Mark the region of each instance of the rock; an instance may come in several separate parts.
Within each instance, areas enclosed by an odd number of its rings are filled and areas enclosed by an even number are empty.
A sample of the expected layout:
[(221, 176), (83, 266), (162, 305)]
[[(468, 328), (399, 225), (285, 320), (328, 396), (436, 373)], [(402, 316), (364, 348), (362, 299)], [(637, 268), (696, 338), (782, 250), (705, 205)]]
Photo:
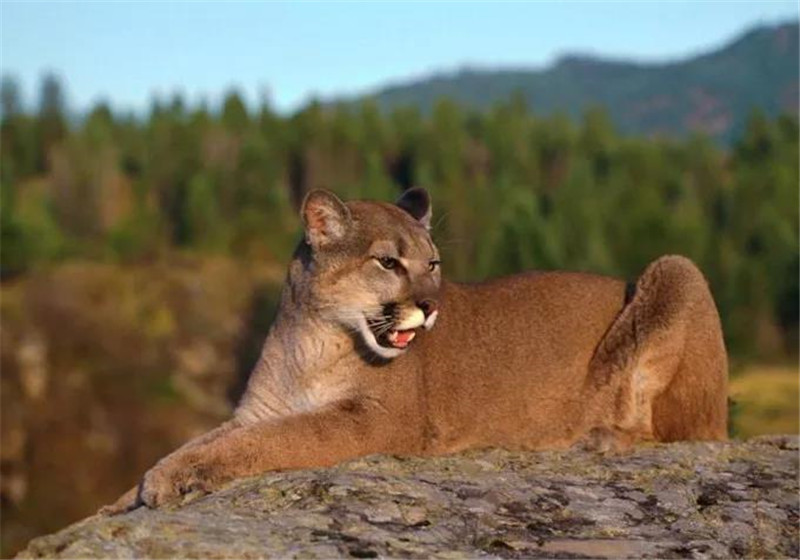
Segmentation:
[(320, 558), (343, 557), (523, 558), (644, 557), (713, 558), (728, 557), (798, 557), (798, 438), (779, 437), (727, 443), (683, 443), (643, 446), (626, 455), (602, 456), (576, 450), (557, 453), (527, 453), (490, 450), (439, 458), (368, 457), (328, 469), (275, 473), (233, 482), (212, 495), (187, 497), (183, 503), (157, 510), (140, 509), (114, 518), (94, 516), (50, 536), (34, 539), (18, 557), (81, 557), (85, 558), (174, 557), (239, 558), (276, 557)]

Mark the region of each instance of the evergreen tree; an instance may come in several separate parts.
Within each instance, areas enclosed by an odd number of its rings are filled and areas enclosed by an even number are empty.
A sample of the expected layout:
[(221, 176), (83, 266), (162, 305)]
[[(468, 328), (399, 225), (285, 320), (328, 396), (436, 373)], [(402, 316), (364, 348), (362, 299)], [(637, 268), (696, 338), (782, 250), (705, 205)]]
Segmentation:
[(309, 188), (328, 187), (347, 198), (392, 199), (412, 184), (429, 188), (435, 206), (434, 235), (441, 249), (447, 275), (459, 279), (476, 279), (528, 269), (576, 269), (635, 278), (650, 261), (664, 253), (681, 253), (693, 258), (708, 277), (719, 306), (729, 347), (735, 352), (756, 354), (797, 353), (798, 285), (798, 118), (788, 115), (775, 119), (754, 112), (739, 141), (727, 151), (701, 136), (666, 141), (618, 135), (604, 109), (591, 107), (576, 123), (565, 115), (536, 117), (519, 94), (483, 113), (467, 112), (449, 99), (439, 100), (429, 115), (410, 107), (385, 112), (373, 101), (330, 106), (314, 101), (287, 118), (275, 113), (265, 99), (251, 112), (235, 90), (228, 93), (216, 114), (204, 103), (191, 106), (179, 95), (153, 100), (149, 115), (120, 114), (101, 102), (69, 127), (62, 88), (51, 74), (42, 81), (38, 108), (31, 114), (13, 78), (5, 76), (0, 87), (2, 122), (0, 149), (0, 271), (4, 278), (69, 255), (130, 261), (176, 250), (227, 252), (256, 259), (287, 259), (299, 232), (298, 205)]
[(39, 146), (40, 150), (37, 160), (38, 171), (45, 171), (48, 167), (47, 159), (53, 147), (63, 139), (67, 131), (64, 94), (59, 80), (54, 74), (46, 74), (42, 79), (40, 92), (38, 128), (39, 132)]

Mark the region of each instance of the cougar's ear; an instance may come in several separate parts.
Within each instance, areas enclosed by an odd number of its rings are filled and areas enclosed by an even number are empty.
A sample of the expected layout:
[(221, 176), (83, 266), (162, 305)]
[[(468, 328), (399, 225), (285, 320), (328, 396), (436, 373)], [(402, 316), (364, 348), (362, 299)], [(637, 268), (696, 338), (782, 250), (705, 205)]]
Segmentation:
[(301, 215), (304, 224), (306, 241), (315, 249), (322, 247), (341, 239), (345, 234), (351, 222), (350, 211), (338, 197), (330, 191), (319, 189), (308, 192), (302, 203)]
[(426, 229), (430, 230), (432, 214), (432, 207), (430, 197), (425, 188), (415, 187), (406, 190), (396, 202), (396, 205), (403, 209), (422, 224)]

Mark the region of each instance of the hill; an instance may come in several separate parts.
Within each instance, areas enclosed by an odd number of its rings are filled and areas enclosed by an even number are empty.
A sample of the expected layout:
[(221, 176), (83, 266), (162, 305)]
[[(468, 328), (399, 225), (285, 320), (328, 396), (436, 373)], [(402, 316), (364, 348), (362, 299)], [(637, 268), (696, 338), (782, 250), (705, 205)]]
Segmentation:
[(797, 112), (798, 103), (798, 23), (792, 22), (774, 26), (761, 26), (750, 30), (718, 50), (680, 61), (658, 64), (647, 64), (578, 55), (565, 56), (551, 67), (543, 69), (489, 70), (464, 69), (453, 74), (441, 74), (408, 83), (389, 86), (375, 92), (374, 97), (382, 108), (390, 108), (412, 105), (429, 112), (439, 98), (448, 97), (470, 108), (485, 109), (516, 94), (521, 94), (532, 111), (542, 115), (561, 111), (578, 118), (585, 109), (594, 105), (604, 105), (621, 132), (651, 135), (682, 136), (692, 132), (703, 132), (726, 144), (739, 136), (749, 114), (755, 107), (772, 116), (785, 111)]

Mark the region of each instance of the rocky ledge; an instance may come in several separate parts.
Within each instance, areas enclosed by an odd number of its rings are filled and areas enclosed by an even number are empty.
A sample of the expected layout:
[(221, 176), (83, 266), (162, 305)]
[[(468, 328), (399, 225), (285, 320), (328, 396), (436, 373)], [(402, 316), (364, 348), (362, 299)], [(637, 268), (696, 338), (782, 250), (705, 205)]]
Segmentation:
[(119, 517), (91, 517), (58, 533), (33, 540), (19, 557), (102, 557), (309, 558), (436, 557), (440, 558), (481, 557), (525, 558), (642, 557), (717, 558), (742, 557), (798, 557), (798, 438), (782, 436), (727, 443), (686, 443), (646, 446), (624, 455), (602, 456), (580, 451), (533, 453), (515, 453), (492, 450), (434, 459), (366, 458), (328, 469), (273, 473), (233, 483), (212, 495), (187, 497), (182, 504), (158, 510), (140, 509)]

